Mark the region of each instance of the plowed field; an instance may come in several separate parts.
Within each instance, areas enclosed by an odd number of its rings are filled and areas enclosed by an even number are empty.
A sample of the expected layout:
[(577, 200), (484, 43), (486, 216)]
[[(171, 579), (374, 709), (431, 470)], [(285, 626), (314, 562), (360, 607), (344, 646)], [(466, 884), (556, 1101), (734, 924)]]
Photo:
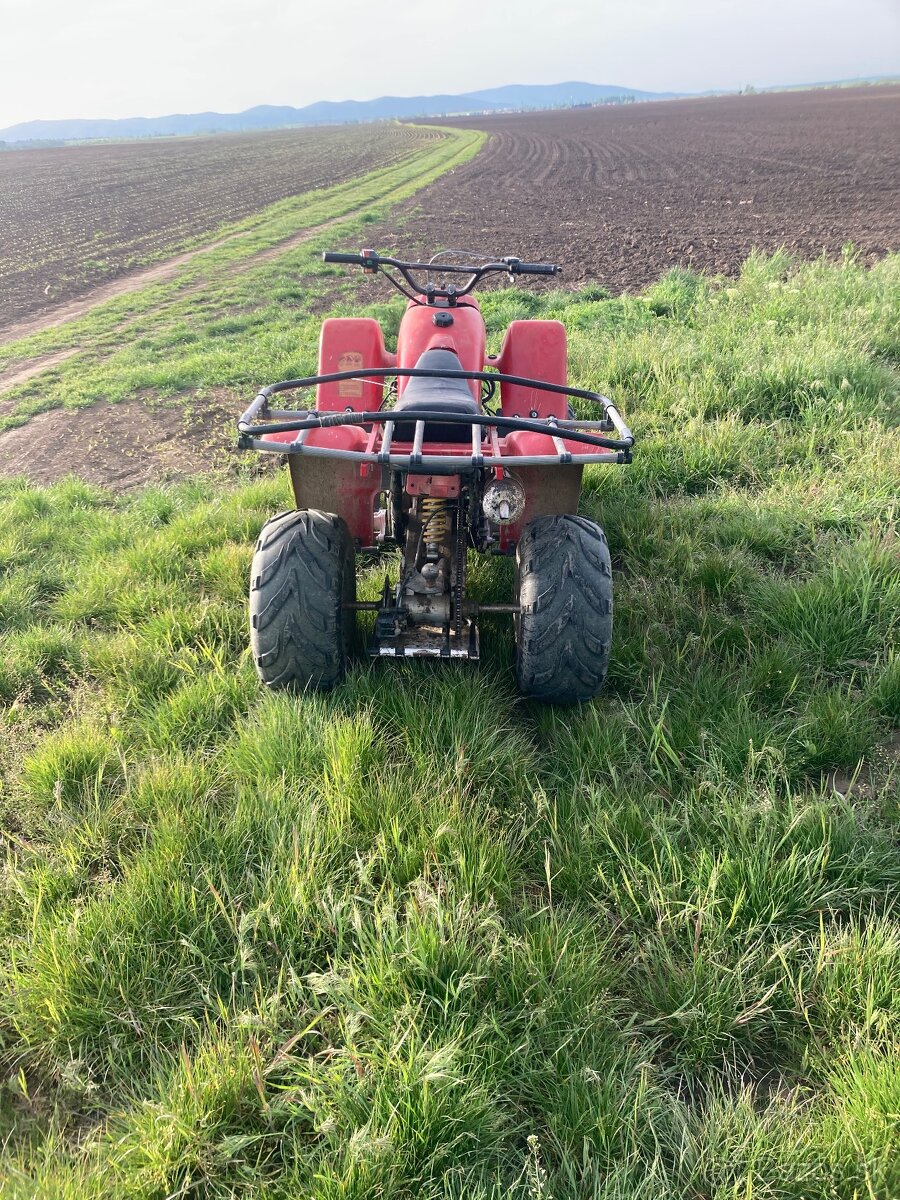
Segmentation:
[(422, 251), (449, 246), (560, 262), (567, 282), (594, 281), (619, 290), (647, 286), (669, 267), (679, 264), (713, 272), (735, 273), (753, 246), (770, 252), (782, 246), (805, 258), (838, 251), (850, 241), (869, 259), (900, 246), (900, 87), (875, 87), (773, 94), (477, 118), (453, 122), (490, 131), (491, 141), (477, 158), (417, 196), (397, 222), (380, 230), (381, 243)]
[(409, 156), (418, 146), (440, 136), (431, 129), (374, 124), (370, 126), (293, 130), (280, 133), (188, 138), (0, 153), (0, 329), (25, 316), (49, 309), (99, 283), (176, 252), (225, 223), (236, 222), (281, 199), (322, 187), (328, 187)]

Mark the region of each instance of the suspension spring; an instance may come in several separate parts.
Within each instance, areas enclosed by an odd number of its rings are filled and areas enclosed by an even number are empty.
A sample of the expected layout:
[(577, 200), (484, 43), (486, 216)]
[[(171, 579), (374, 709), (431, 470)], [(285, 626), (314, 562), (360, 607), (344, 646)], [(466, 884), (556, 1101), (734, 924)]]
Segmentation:
[(449, 529), (449, 516), (446, 498), (430, 496), (421, 496), (419, 503), (419, 510), (423, 520), (423, 528), (425, 537), (426, 553), (430, 555), (438, 554), (438, 545), (447, 537)]

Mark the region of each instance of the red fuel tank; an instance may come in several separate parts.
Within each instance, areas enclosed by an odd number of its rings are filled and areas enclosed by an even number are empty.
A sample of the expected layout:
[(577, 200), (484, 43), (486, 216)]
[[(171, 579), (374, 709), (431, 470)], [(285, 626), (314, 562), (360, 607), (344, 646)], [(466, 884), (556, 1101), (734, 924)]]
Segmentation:
[[(486, 334), (484, 322), (476, 301), (466, 297), (451, 308), (443, 308), (423, 303), (410, 303), (402, 320), (398, 337), (397, 366), (407, 368), (415, 367), (422, 354), (430, 349), (447, 349), (456, 353), (464, 370), (480, 371), (484, 369), (486, 346)], [(469, 382), (475, 400), (480, 400), (481, 386), (477, 379)], [(398, 379), (398, 390), (401, 395), (409, 381), (408, 377)]]

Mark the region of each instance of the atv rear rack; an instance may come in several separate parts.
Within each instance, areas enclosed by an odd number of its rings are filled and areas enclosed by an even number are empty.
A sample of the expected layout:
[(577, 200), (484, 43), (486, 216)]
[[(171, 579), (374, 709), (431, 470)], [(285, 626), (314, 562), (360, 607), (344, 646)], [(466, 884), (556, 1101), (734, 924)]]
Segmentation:
[[(238, 421), (238, 448), (337, 459), (427, 473), (456, 473), (498, 467), (580, 465), (599, 463), (630, 463), (634, 438), (612, 401), (599, 393), (498, 372), (476, 371), (439, 371), (426, 368), (370, 367), (285, 381), (264, 387)], [(591, 421), (531, 416), (505, 416), (484, 412), (477, 415), (419, 409), (410, 412), (381, 409), (374, 411), (332, 411), (270, 408), (270, 399), (277, 394), (347, 380), (361, 380), (377, 387), (376, 378), (417, 377), (474, 379), (492, 384), (506, 383), (586, 400), (602, 408), (604, 417)], [(308, 442), (310, 431), (353, 425), (367, 427), (368, 438), (365, 450), (350, 450)], [(470, 426), (471, 442), (442, 447), (440, 454), (424, 452), (425, 428), (427, 422)], [(516, 432), (538, 433), (552, 438), (555, 454), (515, 454), (506, 444), (506, 435)], [(396, 425), (415, 429), (412, 438), (396, 438)], [(590, 448), (583, 453), (572, 448), (573, 443)], [(394, 441), (410, 449), (397, 452)], [(294, 439), (284, 440), (285, 433), (297, 433)], [(602, 436), (615, 431), (617, 438)]]

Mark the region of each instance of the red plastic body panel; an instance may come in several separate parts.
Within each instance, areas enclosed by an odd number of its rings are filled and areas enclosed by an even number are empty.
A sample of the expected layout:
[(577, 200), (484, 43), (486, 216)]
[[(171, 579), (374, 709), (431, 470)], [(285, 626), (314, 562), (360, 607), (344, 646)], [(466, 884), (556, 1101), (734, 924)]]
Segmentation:
[(445, 498), (457, 498), (460, 493), (460, 475), (427, 475), (411, 473), (407, 475), (405, 490), (409, 495), (421, 495)]
[[(565, 328), (561, 322), (550, 320), (519, 320), (511, 323), (505, 335), (500, 354), (492, 363), (500, 372), (532, 378), (565, 386), (567, 380), (567, 349)], [(564, 419), (567, 414), (567, 400), (565, 396), (512, 384), (500, 384), (502, 415), (527, 417), (532, 414), (541, 417), (553, 415)], [(542, 449), (533, 453), (547, 453)]]
[[(361, 369), (369, 366), (385, 369), (395, 364), (396, 357), (385, 349), (382, 330), (375, 318), (328, 318), (323, 323), (320, 337), (318, 374), (325, 374)], [(376, 378), (371, 380), (359, 379), (317, 385), (317, 403), (318, 410), (334, 410), (373, 411), (381, 406), (384, 380)]]
[[(414, 367), (425, 350), (440, 348), (455, 351), (464, 370), (480, 371), (490, 366), (507, 373), (565, 385), (568, 379), (565, 326), (555, 321), (515, 321), (507, 328), (500, 355), (486, 362), (486, 328), (476, 300), (467, 297), (451, 310), (410, 303), (401, 322), (396, 356), (386, 350), (381, 326), (372, 318), (329, 318), (323, 323), (320, 341), (319, 374), (372, 368)], [(367, 546), (374, 544), (374, 510), (382, 484), (380, 469), (347, 461), (294, 455), (288, 457), (297, 508), (316, 508), (342, 516), (357, 543)], [(503, 450), (526, 490), (526, 509), (520, 524), (501, 528), (501, 549), (512, 549), (527, 521), (546, 512), (576, 512), (582, 471), (577, 466), (515, 468), (516, 456), (557, 453), (553, 439), (544, 434), (520, 431), (503, 438)], [(336, 411), (363, 411), (381, 408), (384, 380), (375, 378), (317, 385), (317, 409)], [(502, 415), (567, 416), (567, 397), (507, 383), (500, 388)], [(363, 452), (376, 435), (359, 425), (309, 431), (306, 444)], [(409, 473), (406, 486), (409, 494), (458, 495), (460, 477)], [(426, 449), (433, 454), (469, 456), (472, 448), (458, 443), (429, 442)], [(434, 325), (434, 313), (450, 311), (454, 323), (445, 327)], [(269, 435), (274, 442), (290, 443), (297, 435), (293, 432)], [(473, 397), (480, 401), (481, 381), (470, 382)], [(569, 442), (565, 446), (575, 455), (583, 450), (579, 443)], [(395, 441), (396, 452), (408, 452), (410, 444)], [(398, 391), (402, 393), (409, 379), (398, 378)]]
[[(396, 366), (414, 369), (422, 353), (430, 349), (447, 349), (456, 352), (463, 370), (480, 371), (484, 369), (486, 350), (486, 334), (483, 318), (476, 302), (467, 298), (452, 309), (439, 309), (434, 306), (410, 303), (402, 320), (398, 338)], [(434, 326), (433, 319), (437, 312), (450, 312), (454, 323), (446, 328)], [(469, 383), (475, 400), (480, 400), (481, 386), (479, 381), (474, 380)], [(410, 379), (401, 377), (398, 381), (398, 392), (401, 396)]]
[[(347, 523), (351, 536), (362, 546), (374, 545), (374, 510), (381, 487), (380, 472), (361, 469), (359, 464), (345, 460), (295, 456), (289, 456), (289, 464), (297, 508), (315, 508), (341, 516)], [(346, 450), (365, 451), (368, 435), (361, 426), (343, 426), (329, 429), (314, 430), (308, 435), (307, 444), (333, 447)]]

